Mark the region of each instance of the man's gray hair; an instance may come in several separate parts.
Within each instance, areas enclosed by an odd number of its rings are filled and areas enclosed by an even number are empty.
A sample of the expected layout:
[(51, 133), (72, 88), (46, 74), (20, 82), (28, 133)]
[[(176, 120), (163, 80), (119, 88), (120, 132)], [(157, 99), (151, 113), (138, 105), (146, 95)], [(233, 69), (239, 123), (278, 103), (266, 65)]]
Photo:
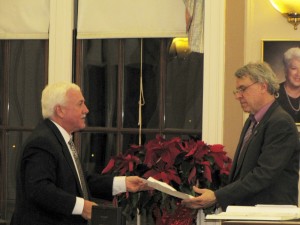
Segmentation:
[(42, 115), (44, 119), (52, 117), (54, 113), (55, 107), (58, 105), (65, 105), (66, 101), (67, 101), (66, 96), (67, 92), (71, 89), (79, 90), (80, 92), (80, 87), (77, 85), (73, 83), (65, 82), (60, 82), (58, 83), (50, 84), (46, 86), (42, 93), (41, 103), (42, 105)]
[(276, 75), (271, 68), (266, 62), (260, 62), (256, 63), (250, 63), (242, 67), (235, 72), (235, 76), (238, 78), (243, 78), (241, 77), (247, 76), (254, 82), (262, 83), (266, 83), (268, 87), (268, 92), (272, 95), (277, 95), (279, 88), (279, 84), (278, 79)]

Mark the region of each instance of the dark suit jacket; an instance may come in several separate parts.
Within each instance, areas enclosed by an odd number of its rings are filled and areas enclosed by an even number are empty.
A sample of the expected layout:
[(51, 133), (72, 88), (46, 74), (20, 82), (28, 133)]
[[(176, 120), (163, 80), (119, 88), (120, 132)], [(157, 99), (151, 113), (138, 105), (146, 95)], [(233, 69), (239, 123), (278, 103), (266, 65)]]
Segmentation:
[(215, 192), (217, 201), (221, 206), (224, 211), (228, 205), (245, 205), (268, 204), (287, 204), (298, 205), (298, 199), (299, 143), (298, 132), (293, 120), (279, 105), (275, 100), (260, 122), (255, 128), (246, 148), (241, 155), (242, 164), (237, 166), (237, 160), (242, 143), (242, 140), (250, 123), (249, 119), (245, 122), (234, 159), (232, 169), (229, 178), (229, 184)]
[[(19, 166), (17, 170), (16, 201), (15, 211), (11, 223), (13, 225), (44, 225), (48, 224), (55, 225), (70, 224), (75, 225), (88, 223), (79, 215), (71, 215), (73, 210), (77, 196), (83, 196), (79, 180), (70, 154), (67, 146), (61, 134), (58, 129), (50, 120), (46, 119), (40, 124), (37, 127), (33, 132), (26, 143), (20, 156)], [(87, 182), (93, 197), (102, 198), (112, 198), (112, 189), (113, 177), (109, 176), (102, 176), (98, 174), (94, 174), (87, 177)]]

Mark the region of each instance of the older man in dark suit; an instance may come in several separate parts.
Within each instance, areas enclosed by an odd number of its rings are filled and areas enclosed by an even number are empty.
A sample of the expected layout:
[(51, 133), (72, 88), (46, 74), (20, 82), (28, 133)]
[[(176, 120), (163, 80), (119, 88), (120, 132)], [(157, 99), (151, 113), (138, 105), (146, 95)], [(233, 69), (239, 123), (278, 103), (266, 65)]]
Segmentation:
[(287, 112), (283, 110), (276, 100), (279, 86), (275, 75), (267, 63), (250, 63), (236, 71), (236, 89), (234, 92), (236, 98), (240, 103), (243, 110), (250, 114), (244, 125), (238, 145), (229, 179), (229, 185), (214, 192), (207, 189), (200, 189), (194, 186), (194, 190), (201, 195), (193, 199), (185, 200), (182, 203), (191, 208), (204, 208), (217, 203), (225, 210), (228, 205), (245, 205), (268, 204), (291, 205), (298, 205), (299, 153), (299, 141), (298, 132), (293, 119)]
[(86, 116), (88, 112), (83, 95), (80, 89), (77, 85), (70, 83), (58, 83), (47, 86), (43, 91), (42, 96), (42, 108), (44, 120), (33, 132), (27, 141), (22, 152), (17, 173), (17, 185), (16, 208), (11, 223), (13, 225), (79, 225), (84, 225), (91, 218), (92, 206), (97, 203), (90, 201), (90, 191), (93, 197), (111, 199), (114, 194), (127, 191), (133, 192), (148, 189), (143, 179), (136, 177), (119, 177), (105, 176), (98, 174), (89, 175), (85, 178), (81, 167), (78, 161), (77, 154), (72, 143), (72, 133), (84, 128)]

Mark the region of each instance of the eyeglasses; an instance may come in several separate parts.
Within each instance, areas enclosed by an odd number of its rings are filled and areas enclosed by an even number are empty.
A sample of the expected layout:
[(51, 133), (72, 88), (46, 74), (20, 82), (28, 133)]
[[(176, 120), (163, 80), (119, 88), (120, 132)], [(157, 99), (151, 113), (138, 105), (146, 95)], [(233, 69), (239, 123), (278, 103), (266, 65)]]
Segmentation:
[(259, 83), (257, 81), (247, 86), (242, 86), (233, 91), (233, 93), (234, 95), (239, 94), (243, 94), (248, 88), (257, 83)]

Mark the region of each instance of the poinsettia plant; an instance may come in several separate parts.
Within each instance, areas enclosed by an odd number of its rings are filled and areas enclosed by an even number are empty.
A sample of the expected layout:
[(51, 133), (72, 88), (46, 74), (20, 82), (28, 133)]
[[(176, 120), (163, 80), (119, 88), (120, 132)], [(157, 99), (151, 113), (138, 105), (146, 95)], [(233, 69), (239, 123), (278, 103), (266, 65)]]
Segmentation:
[[(164, 182), (172, 186), (177, 190), (195, 196), (192, 186), (196, 185), (202, 188), (208, 188), (214, 190), (218, 189), (226, 184), (232, 161), (226, 154), (224, 150), (224, 146), (219, 144), (209, 145), (202, 141), (192, 138), (184, 140), (178, 137), (167, 140), (158, 134), (155, 139), (149, 141), (142, 146), (136, 145), (131, 145), (130, 148), (123, 153), (111, 158), (108, 164), (101, 173), (110, 173), (119, 176), (139, 176), (146, 179), (151, 177)], [(169, 222), (174, 219), (185, 220), (190, 220), (187, 224), (191, 224), (196, 217), (197, 211), (184, 208), (180, 205), (181, 199), (168, 195), (156, 190), (136, 193), (125, 193), (117, 196), (116, 198), (118, 205), (123, 207), (123, 214), (130, 220), (136, 217), (137, 210), (141, 213), (146, 212), (147, 216), (151, 215), (155, 218), (156, 224), (173, 224)], [(213, 212), (214, 207), (203, 210), (207, 213)]]

